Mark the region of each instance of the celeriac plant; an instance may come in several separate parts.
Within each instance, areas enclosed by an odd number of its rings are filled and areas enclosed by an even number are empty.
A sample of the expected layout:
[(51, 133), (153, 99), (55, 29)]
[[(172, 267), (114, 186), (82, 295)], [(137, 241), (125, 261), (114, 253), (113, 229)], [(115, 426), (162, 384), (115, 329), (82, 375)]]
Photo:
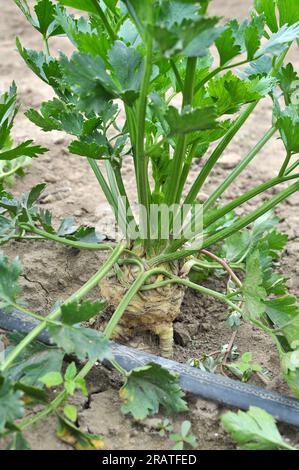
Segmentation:
[[(298, 132), (299, 128), (297, 95), (298, 77), (292, 65), (286, 62), (287, 52), (299, 36), (299, 13), (294, 0), (256, 0), (249, 19), (239, 23), (234, 19), (224, 24), (220, 18), (208, 14), (209, 1), (140, 0), (64, 0), (54, 3), (49, 0), (39, 0), (32, 12), (25, 0), (14, 0), (30, 23), (42, 36), (43, 51), (28, 50), (17, 38), (17, 48), (29, 68), (55, 91), (55, 98), (42, 104), (40, 110), (30, 109), (25, 115), (46, 132), (54, 130), (64, 131), (73, 137), (68, 152), (86, 158), (123, 232), (120, 244), (100, 242), (92, 228), (77, 227), (67, 218), (57, 230), (52, 224), (50, 212), (39, 209), (38, 199), (45, 186), (40, 184), (19, 200), (3, 193), (0, 203), (2, 210), (2, 240), (36, 238), (51, 240), (81, 249), (114, 250), (101, 270), (67, 302), (70, 322), (87, 320), (96, 315), (99, 309), (89, 307), (85, 315), (72, 301), (78, 301), (100, 282), (102, 295), (117, 308), (103, 331), (108, 340), (114, 334), (127, 338), (138, 331), (150, 330), (159, 336), (161, 353), (169, 356), (172, 352), (172, 325), (180, 310), (184, 288), (189, 287), (218, 299), (228, 305), (228, 323), (237, 327), (242, 317), (269, 334), (279, 350), (284, 375), (295, 394), (299, 396), (299, 312), (294, 298), (287, 294), (286, 277), (273, 273), (272, 266), (287, 241), (276, 229), (277, 220), (269, 211), (299, 189), (296, 155), (299, 151)], [(198, 204), (198, 196), (219, 160), (257, 106), (261, 106), (265, 96), (273, 101), (273, 119), (267, 132), (223, 179), (202, 205)], [(220, 198), (259, 153), (268, 141), (281, 136), (286, 154), (278, 174), (224, 205)], [(40, 332), (48, 327), (56, 343), (68, 353), (79, 352), (74, 330), (65, 344), (65, 319), (59, 322), (63, 308), (58, 308), (16, 347), (1, 368), (5, 371)], [(228, 292), (216, 292), (201, 285), (199, 280), (215, 271), (229, 274)], [(132, 160), (139, 211), (134, 210), (121, 169), (125, 158)], [(51, 54), (51, 37), (64, 34), (76, 50), (71, 56)], [(276, 188), (275, 194), (249, 212), (236, 215), (235, 210), (271, 188)], [(199, 160), (198, 174), (189, 188), (187, 182), (194, 159)], [(142, 369), (131, 375), (131, 382), (148, 380), (148, 371)], [(82, 17), (69, 12), (63, 7), (72, 7), (84, 12)], [(244, 281), (239, 280), (237, 270), (245, 272)], [(91, 355), (85, 374), (97, 356)], [(135, 408), (136, 416), (144, 416), (146, 412)], [(211, 54), (212, 45), (217, 53), (216, 59)], [(9, 296), (6, 304), (13, 305)]]

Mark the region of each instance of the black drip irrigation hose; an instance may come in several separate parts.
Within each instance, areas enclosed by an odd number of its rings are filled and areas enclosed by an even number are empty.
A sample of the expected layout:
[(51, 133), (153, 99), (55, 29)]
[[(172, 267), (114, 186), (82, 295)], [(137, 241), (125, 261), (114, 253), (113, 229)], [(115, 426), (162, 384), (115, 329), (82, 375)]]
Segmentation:
[[(180, 383), (183, 390), (202, 397), (203, 398), (244, 410), (248, 410), (250, 406), (254, 406), (262, 408), (273, 416), (279, 421), (294, 425), (299, 427), (299, 400), (252, 385), (242, 383), (220, 375), (203, 371), (196, 368), (131, 348), (111, 342), (111, 348), (115, 358), (122, 368), (129, 371), (134, 368), (142, 366), (150, 362), (154, 362), (159, 364), (167, 369), (180, 375)], [(14, 332), (27, 333), (37, 326), (39, 322), (19, 312), (14, 312), (7, 314), (0, 310), (0, 328), (8, 332)], [(50, 344), (50, 340), (47, 332), (43, 332), (37, 339), (44, 343)]]

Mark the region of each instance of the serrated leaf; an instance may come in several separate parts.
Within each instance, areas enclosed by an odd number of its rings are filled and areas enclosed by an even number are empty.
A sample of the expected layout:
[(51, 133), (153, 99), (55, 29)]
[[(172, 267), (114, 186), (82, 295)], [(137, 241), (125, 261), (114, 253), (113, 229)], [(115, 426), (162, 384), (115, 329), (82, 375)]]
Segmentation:
[(55, 24), (55, 16), (56, 8), (54, 4), (49, 0), (39, 0), (34, 8), (38, 21), (38, 31), (45, 37), (49, 37), (54, 36), (58, 34), (62, 34), (63, 30)]
[(61, 320), (64, 324), (71, 325), (77, 324), (89, 320), (100, 313), (104, 309), (106, 305), (106, 301), (98, 301), (96, 302), (86, 301), (80, 304), (76, 302), (72, 302), (61, 306)]
[(281, 365), (283, 376), (295, 397), (299, 398), (299, 351), (298, 347), (299, 345), (297, 341), (297, 349), (283, 354), (281, 354)]
[(80, 360), (84, 360), (87, 358), (91, 361), (102, 360), (111, 358), (111, 353), (107, 339), (100, 333), (91, 329), (64, 325), (62, 326), (57, 326), (51, 325), (49, 328), (49, 332), (52, 340), (68, 354), (75, 354)]
[(280, 328), (284, 334), (291, 348), (293, 343), (299, 342), (299, 309), (296, 298), (290, 295), (286, 295), (286, 296), (270, 299), (265, 302), (266, 306), (266, 312), (268, 316), (273, 323), (275, 328)]
[(178, 376), (164, 369), (159, 364), (151, 363), (143, 367), (132, 370), (129, 374), (126, 382), (120, 391), (120, 395), (125, 404), (122, 407), (122, 412), (126, 414), (130, 413), (136, 420), (143, 420), (149, 415), (153, 415), (159, 411), (160, 406), (164, 407), (167, 413), (181, 412), (187, 410), (187, 405), (183, 398), (183, 393), (178, 382)]
[(299, 77), (292, 64), (290, 63), (283, 67), (281, 68), (279, 73), (278, 76), (280, 86), (285, 95), (288, 99), (288, 102), (291, 102), (292, 96), (292, 95), (299, 87)]
[(299, 21), (290, 26), (284, 25), (275, 33), (271, 36), (269, 40), (260, 48), (258, 54), (260, 55), (267, 54), (271, 54), (276, 56), (282, 53), (286, 48), (292, 42), (299, 37)]
[(51, 372), (59, 373), (62, 367), (62, 364), (64, 353), (59, 350), (51, 348), (51, 349), (43, 347), (37, 350), (33, 348), (28, 355), (21, 355), (9, 370), (8, 375), (13, 380), (29, 386), (42, 387), (42, 383), (38, 380), (50, 371)]
[(288, 153), (295, 154), (299, 153), (299, 118), (296, 112), (291, 108), (287, 108), (284, 113), (279, 116), (277, 120), (277, 125), (279, 129), (281, 137), (283, 141), (285, 147)]
[(222, 420), (221, 420), (225, 430), (231, 434), (233, 438), (242, 449), (249, 450), (268, 450), (289, 449), (292, 447), (284, 442), (276, 426), (274, 418), (265, 411), (256, 407), (250, 407), (248, 412), (239, 411), (238, 413), (229, 412), (223, 415)]
[(203, 108), (193, 109), (194, 110), (185, 109), (181, 115), (177, 109), (171, 106), (167, 110), (165, 117), (170, 129), (170, 135), (191, 133), (196, 131), (201, 130), (209, 129), (217, 127), (216, 117), (215, 112), (215, 108), (212, 106), (207, 106)]
[(223, 66), (230, 62), (231, 60), (241, 53), (241, 49), (240, 45), (236, 44), (234, 32), (231, 26), (233, 22), (230, 22), (226, 28), (216, 40), (215, 43), (220, 56), (220, 66)]
[(45, 148), (37, 145), (33, 145), (33, 140), (29, 140), (25, 142), (12, 149), (5, 151), (0, 152), (0, 160), (12, 160), (20, 157), (27, 156), (31, 158), (35, 158), (39, 155), (43, 154), (49, 150)]
[(57, 231), (57, 235), (61, 237), (67, 237), (67, 236), (72, 234), (75, 233), (78, 228), (78, 226), (74, 218), (72, 217), (67, 217), (61, 221), (61, 223)]
[(138, 92), (140, 88), (144, 66), (144, 59), (138, 50), (133, 47), (127, 47), (126, 44), (121, 41), (116, 41), (108, 53), (108, 59), (111, 66), (112, 75), (115, 81), (119, 84), (119, 88), (122, 93), (126, 91), (131, 90)]
[(99, 56), (94, 57), (83, 53), (79, 53), (75, 52), (69, 61), (64, 55), (61, 55), (60, 64), (64, 75), (64, 79), (68, 84), (74, 93), (80, 96), (79, 105), (80, 109), (86, 113), (93, 112), (97, 113), (102, 111), (108, 101), (117, 96), (117, 90), (112, 79), (106, 71), (106, 67), (103, 59)]
[(245, 231), (240, 231), (227, 238), (224, 243), (222, 248), (223, 250), (224, 259), (226, 259), (230, 262), (235, 262), (242, 258), (246, 253), (250, 245), (251, 239), (251, 233), (247, 230), (243, 230)]
[(243, 80), (236, 76), (231, 71), (222, 76), (209, 81), (208, 90), (210, 96), (214, 102), (219, 115), (228, 114), (232, 114), (238, 111), (242, 105), (258, 100), (269, 93), (273, 88), (276, 82), (272, 77), (264, 77), (250, 81), (248, 80)]
[(69, 151), (73, 154), (78, 155), (97, 160), (102, 160), (107, 154), (107, 147), (104, 145), (100, 145), (95, 142), (90, 143), (79, 141), (74, 141), (68, 147)]

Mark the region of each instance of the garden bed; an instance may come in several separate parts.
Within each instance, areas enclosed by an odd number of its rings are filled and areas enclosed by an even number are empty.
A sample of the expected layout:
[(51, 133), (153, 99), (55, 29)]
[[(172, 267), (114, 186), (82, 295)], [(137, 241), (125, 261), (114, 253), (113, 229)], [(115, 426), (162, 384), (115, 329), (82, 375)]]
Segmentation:
[[(68, 215), (75, 215), (79, 223), (95, 225), (100, 231), (103, 227), (103, 218), (109, 216), (97, 183), (86, 161), (66, 152), (68, 139), (61, 134), (43, 134), (20, 113), (17, 121), (16, 136), (21, 139), (31, 137), (41, 144), (51, 149), (49, 153), (35, 161), (24, 179), (19, 179), (13, 191), (17, 194), (22, 193), (41, 181), (47, 182), (48, 186), (42, 201), (44, 208), (53, 210), (57, 218)], [(33, 309), (41, 314), (50, 310), (57, 301), (65, 299), (85, 282), (99, 268), (104, 256), (58, 246), (51, 242), (11, 242), (5, 246), (4, 251), (9, 257), (20, 256), (24, 271), (22, 278), (24, 298)], [(150, 418), (140, 425), (120, 414), (116, 377), (101, 366), (97, 366), (89, 376), (88, 381), (91, 388), (91, 399), (76, 397), (80, 404), (79, 423), (83, 430), (104, 435), (106, 447), (110, 449), (168, 449), (171, 445), (167, 439), (161, 438), (155, 428), (158, 418)], [(189, 290), (185, 294), (181, 314), (175, 324), (175, 338), (174, 359), (182, 363), (216, 351), (229, 342), (231, 331), (225, 324), (225, 307), (215, 300)], [(15, 78), (19, 88), (19, 95), (24, 110), (30, 107), (38, 107), (42, 101), (50, 97), (50, 90), (33, 76), (16, 52), (12, 54), (15, 36), (21, 34), (23, 42), (28, 47), (35, 47), (35, 37), (30, 27), (18, 12), (13, 2), (6, 2), (2, 7), (0, 22), (0, 84), (4, 89)], [(234, 444), (220, 426), (222, 407), (193, 396), (189, 396), (190, 411), (173, 419), (177, 428), (185, 418), (192, 422), (192, 432), (199, 438), (199, 449), (234, 449)], [(252, 350), (254, 361), (262, 365), (267, 371), (267, 385), (257, 376), (251, 382), (288, 394), (288, 389), (279, 378), (279, 365), (277, 354), (269, 337), (248, 324), (243, 324), (238, 332), (236, 343), (240, 354)], [(231, 144), (225, 158), (221, 161), (207, 185), (207, 189), (213, 189), (226, 168), (234, 167), (240, 156), (254, 145), (267, 129), (271, 113), (270, 105), (253, 113), (236, 141)], [(292, 280), (291, 290), (296, 296), (299, 286), (298, 260), (299, 216), (294, 206), (299, 206), (299, 195), (297, 194), (281, 205), (276, 213), (282, 218), (282, 227), (290, 238), (283, 261), (282, 269)], [(241, 194), (252, 179), (258, 185), (280, 168), (283, 151), (281, 142), (273, 140), (265, 146), (260, 155), (258, 169), (254, 162), (236, 182), (233, 195)], [(48, 417), (25, 433), (33, 449), (64, 449), (68, 447), (55, 438), (55, 417)], [(214, 7), (218, 14), (239, 13), (240, 17), (248, 11), (250, 0), (241, 2), (215, 0)], [(299, 444), (298, 434), (294, 428), (282, 425), (283, 434), (291, 439), (294, 444)], [(124, 172), (128, 182), (133, 176), (133, 171), (128, 158)], [(225, 193), (224, 201), (229, 201), (232, 195), (231, 189)], [(298, 54), (293, 53), (293, 64), (299, 65)], [(54, 42), (59, 49), (60, 39), (55, 39)], [(194, 162), (193, 175), (198, 173)], [(262, 200), (256, 197), (255, 204)]]

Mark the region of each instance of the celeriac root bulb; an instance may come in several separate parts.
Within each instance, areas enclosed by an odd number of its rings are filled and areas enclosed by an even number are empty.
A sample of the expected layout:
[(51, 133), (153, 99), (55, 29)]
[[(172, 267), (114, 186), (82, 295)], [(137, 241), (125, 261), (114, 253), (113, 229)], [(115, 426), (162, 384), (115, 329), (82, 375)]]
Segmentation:
[[(170, 284), (161, 288), (148, 290), (137, 294), (131, 302), (123, 315), (114, 332), (113, 338), (125, 341), (131, 340), (138, 335), (149, 332), (159, 336), (159, 342), (160, 354), (165, 357), (172, 357), (173, 353), (173, 323), (180, 313), (180, 309), (184, 294), (184, 288), (175, 284)], [(101, 294), (113, 308), (117, 307), (127, 290), (134, 280), (136, 275), (135, 269), (129, 266), (121, 267), (121, 279), (114, 275), (103, 280), (100, 286)], [(156, 282), (158, 278), (151, 278), (148, 283)]]

